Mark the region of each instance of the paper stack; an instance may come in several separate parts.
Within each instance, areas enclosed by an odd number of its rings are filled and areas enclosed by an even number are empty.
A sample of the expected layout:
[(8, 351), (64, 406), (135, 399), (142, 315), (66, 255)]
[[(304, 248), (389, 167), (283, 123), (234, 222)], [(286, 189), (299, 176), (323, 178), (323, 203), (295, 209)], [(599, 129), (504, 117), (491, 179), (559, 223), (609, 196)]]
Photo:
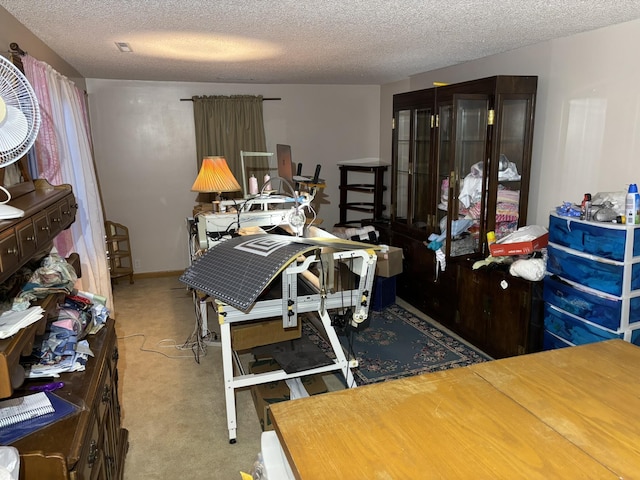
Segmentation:
[(36, 322), (42, 318), (44, 314), (44, 310), (39, 306), (34, 306), (22, 311), (6, 311), (0, 315), (0, 339), (7, 338), (17, 333), (21, 329), (26, 327)]

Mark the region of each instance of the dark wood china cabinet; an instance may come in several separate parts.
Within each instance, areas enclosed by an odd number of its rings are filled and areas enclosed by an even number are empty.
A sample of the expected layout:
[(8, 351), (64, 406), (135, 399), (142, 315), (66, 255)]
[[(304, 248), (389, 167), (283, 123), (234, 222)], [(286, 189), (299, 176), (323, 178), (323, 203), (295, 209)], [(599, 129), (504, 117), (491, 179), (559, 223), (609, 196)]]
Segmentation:
[[(440, 322), (474, 341), (493, 356), (507, 356), (532, 350), (528, 337), (511, 325), (497, 325), (500, 295), (522, 297), (518, 302), (533, 302), (537, 286), (530, 282), (512, 281), (503, 291), (494, 289), (494, 274), (487, 272), (479, 275), (470, 268), (474, 261), (488, 256), (487, 232), (494, 232), (497, 240), (527, 224), (527, 215), (537, 76), (495, 76), (481, 79), (398, 94), (393, 97), (393, 137), (391, 215), (387, 234), (391, 244), (403, 248), (405, 269), (398, 281), (398, 295)], [(487, 292), (491, 292), (492, 315), (481, 314), (487, 303)], [(529, 311), (517, 311), (520, 317), (531, 316)], [(487, 317), (494, 323), (487, 327)], [(525, 319), (523, 325), (531, 323)]]

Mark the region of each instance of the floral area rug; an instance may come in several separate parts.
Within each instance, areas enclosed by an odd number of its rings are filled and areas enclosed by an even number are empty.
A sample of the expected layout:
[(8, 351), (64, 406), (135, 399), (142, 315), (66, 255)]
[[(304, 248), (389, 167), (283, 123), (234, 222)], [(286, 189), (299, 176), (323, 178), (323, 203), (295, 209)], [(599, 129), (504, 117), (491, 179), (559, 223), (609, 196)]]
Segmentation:
[[(339, 335), (343, 347), (360, 362), (358, 368), (353, 371), (359, 385), (370, 384), (430, 372), (465, 366), (490, 360), (490, 358), (470, 345), (462, 342), (434, 325), (397, 305), (393, 304), (379, 312), (369, 311), (369, 326), (360, 331)], [(330, 357), (335, 358), (329, 346), (310, 322), (304, 321), (303, 332)]]

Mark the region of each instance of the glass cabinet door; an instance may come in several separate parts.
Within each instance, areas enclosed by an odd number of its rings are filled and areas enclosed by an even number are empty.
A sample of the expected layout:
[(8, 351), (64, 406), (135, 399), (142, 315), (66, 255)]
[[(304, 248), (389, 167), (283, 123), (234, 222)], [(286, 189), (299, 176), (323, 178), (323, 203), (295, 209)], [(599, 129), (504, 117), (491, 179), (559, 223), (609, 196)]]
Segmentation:
[(448, 216), (450, 198), (452, 195), (450, 178), (452, 173), (453, 131), (452, 118), (453, 120), (453, 105), (450, 103), (438, 104), (436, 125), (437, 133), (437, 173), (439, 193), (436, 218), (435, 233), (445, 236), (448, 229), (447, 223), (450, 217)]
[(498, 122), (496, 136), (497, 149), (494, 150), (497, 157), (497, 165), (493, 165), (492, 178), (497, 179), (496, 199), (491, 198), (495, 203), (495, 207), (490, 204), (491, 211), (495, 211), (495, 217), (488, 218), (488, 228), (495, 231), (497, 240), (516, 230), (522, 223), (523, 212), (521, 198), (528, 198), (528, 184), (523, 186), (522, 177), (524, 173), (528, 176), (529, 153), (531, 148), (529, 143), (531, 123), (529, 119), (531, 115), (532, 105), (531, 96), (522, 96), (510, 95), (500, 99), (496, 109)]
[[(452, 104), (439, 105), (439, 128), (438, 132), (439, 146), (439, 175), (442, 201), (439, 205), (441, 233), (446, 233), (446, 252), (448, 256), (462, 256), (479, 251), (482, 245), (481, 239), (485, 232), (485, 222), (487, 207), (487, 178), (489, 135), (488, 123), (489, 109), (489, 97), (485, 95), (454, 95)], [(443, 218), (446, 210), (446, 220)]]
[(395, 176), (394, 181), (394, 188), (392, 194), (392, 217), (397, 221), (406, 223), (409, 216), (409, 188), (410, 176), (409, 172), (410, 162), (411, 136), (411, 110), (402, 110), (395, 113), (395, 132), (394, 171)]
[(395, 144), (394, 159), (395, 187), (393, 193), (393, 203), (394, 207), (392, 215), (395, 221), (401, 222), (413, 227), (423, 229), (428, 226), (433, 208), (431, 180), (431, 165), (430, 161), (432, 112), (432, 108), (417, 108), (406, 110), (400, 110), (395, 113)]
[(415, 139), (413, 161), (413, 194), (412, 201), (414, 208), (412, 219), (412, 225), (417, 228), (426, 229), (432, 212), (432, 191), (430, 179), (431, 171), (431, 164), (430, 160), (431, 150), (431, 138), (432, 108), (425, 108), (415, 110), (414, 125), (414, 135)]

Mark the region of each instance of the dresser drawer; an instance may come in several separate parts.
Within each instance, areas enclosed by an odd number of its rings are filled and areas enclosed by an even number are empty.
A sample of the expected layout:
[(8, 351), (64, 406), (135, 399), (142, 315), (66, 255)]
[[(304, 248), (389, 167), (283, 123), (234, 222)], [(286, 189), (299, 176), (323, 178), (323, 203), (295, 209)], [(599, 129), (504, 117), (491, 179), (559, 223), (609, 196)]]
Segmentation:
[(640, 325), (640, 297), (616, 297), (603, 294), (593, 290), (589, 291), (577, 285), (564, 282), (555, 277), (547, 276), (544, 280), (544, 286), (543, 295), (544, 301), (564, 311), (615, 331), (619, 331), (626, 328), (630, 325), (636, 324)]
[(16, 269), (20, 264), (20, 255), (18, 245), (18, 239), (13, 228), (4, 232), (0, 236), (0, 271), (5, 272), (10, 272)]

